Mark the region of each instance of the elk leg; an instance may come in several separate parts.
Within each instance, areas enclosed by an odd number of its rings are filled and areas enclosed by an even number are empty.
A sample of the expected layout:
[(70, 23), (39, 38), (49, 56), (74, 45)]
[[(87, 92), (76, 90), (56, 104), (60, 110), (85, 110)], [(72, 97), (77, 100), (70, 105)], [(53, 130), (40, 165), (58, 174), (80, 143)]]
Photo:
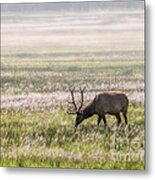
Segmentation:
[(125, 118), (125, 123), (128, 124), (127, 116), (125, 112), (123, 112), (124, 120)]
[(98, 123), (97, 121), (98, 128), (101, 121), (101, 116), (98, 116)]
[(107, 123), (105, 115), (102, 116), (105, 127), (107, 124)]
[(119, 126), (121, 122), (121, 118), (119, 112), (117, 115), (116, 113), (117, 122), (117, 126)]

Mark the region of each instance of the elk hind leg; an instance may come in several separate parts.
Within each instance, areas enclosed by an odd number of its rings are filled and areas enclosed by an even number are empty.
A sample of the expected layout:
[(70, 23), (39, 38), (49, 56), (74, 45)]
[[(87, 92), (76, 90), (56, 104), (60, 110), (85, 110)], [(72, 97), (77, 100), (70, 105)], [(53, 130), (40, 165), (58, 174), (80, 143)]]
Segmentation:
[(124, 111), (122, 112), (125, 120), (125, 123), (128, 124), (127, 113), (127, 111)]
[(116, 113), (117, 122), (117, 126), (119, 126), (121, 122), (121, 118), (119, 112), (117, 115)]

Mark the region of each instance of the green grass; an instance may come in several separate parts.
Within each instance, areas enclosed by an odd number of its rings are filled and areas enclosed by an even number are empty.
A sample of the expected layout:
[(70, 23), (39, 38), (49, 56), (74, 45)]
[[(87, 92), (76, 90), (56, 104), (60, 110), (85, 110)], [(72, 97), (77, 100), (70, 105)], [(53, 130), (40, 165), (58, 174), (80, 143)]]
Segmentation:
[[(2, 61), (1, 72), (1, 94), (17, 94), (35, 92), (43, 93), (58, 91), (56, 90), (62, 91), (66, 91), (69, 85), (73, 84), (76, 86), (87, 84), (91, 91), (99, 90), (103, 90), (103, 84), (110, 86), (112, 90), (123, 90), (127, 90), (129, 89), (136, 90), (136, 86), (140, 83), (143, 84), (144, 76), (143, 70), (144, 68), (144, 61), (117, 61), (111, 60), (107, 61), (101, 60), (103, 61), (59, 61), (61, 62), (55, 61), (34, 61), (28, 60), (26, 61)], [(119, 83), (124, 84), (128, 83), (128, 86), (118, 87)], [(130, 84), (135, 85), (131, 89)], [(143, 91), (143, 88), (137, 90)]]
[[(55, 12), (51, 13), (45, 12), (36, 14), (20, 13), (8, 13), (2, 12), (1, 82), (1, 94), (5, 108), (1, 109), (1, 166), (37, 167), (84, 168), (113, 169), (144, 169), (144, 106), (143, 102), (144, 82), (144, 54), (143, 11), (135, 10), (130, 11), (126, 10), (122, 11), (75, 12), (57, 13)], [(124, 90), (129, 96), (130, 105), (128, 114), (129, 122), (129, 126), (125, 127), (123, 117), (122, 119), (122, 127), (116, 128), (116, 121), (115, 117), (107, 116), (109, 128), (104, 127), (103, 122), (97, 130), (97, 117), (95, 116), (83, 122), (75, 133), (74, 126), (75, 116), (68, 116), (66, 113), (64, 98), (64, 91), (67, 95), (69, 85), (79, 86), (87, 86), (87, 91), (85, 95), (90, 99), (91, 94), (103, 91), (116, 90)], [(31, 96), (39, 94), (46, 95), (46, 99), (50, 98), (53, 91), (57, 97), (51, 104), (52, 106), (48, 107), (49, 101), (31, 97), (28, 98), (27, 94)], [(39, 103), (40, 110), (31, 111), (36, 108), (31, 108), (31, 104), (35, 106), (34, 101)], [(123, 28), (118, 30), (118, 21), (120, 17)], [(13, 95), (24, 95), (24, 101)], [(133, 28), (136, 21), (138, 28)]]
[[(124, 119), (122, 117), (122, 126), (116, 129), (116, 119), (111, 116), (107, 116), (107, 119), (109, 127), (105, 127), (102, 122), (99, 129), (97, 129), (97, 116), (94, 116), (89, 119), (84, 121), (75, 132), (74, 125), (75, 117), (66, 114), (65, 110), (59, 110), (51, 113), (44, 111), (43, 113), (39, 112), (33, 112), (29, 114), (25, 114), (14, 112), (1, 112), (1, 166), (37, 167), (78, 168), (88, 168), (111, 169), (144, 169), (144, 110), (143, 105), (139, 106), (130, 106), (128, 114), (129, 120), (129, 125), (126, 127), (124, 123)], [(114, 125), (114, 127), (110, 126)]]

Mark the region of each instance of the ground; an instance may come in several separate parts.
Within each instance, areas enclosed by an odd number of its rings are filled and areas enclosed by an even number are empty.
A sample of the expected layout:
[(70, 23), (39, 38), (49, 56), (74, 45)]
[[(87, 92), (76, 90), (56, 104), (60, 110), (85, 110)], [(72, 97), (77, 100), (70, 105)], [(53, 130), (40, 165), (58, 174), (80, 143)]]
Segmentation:
[[(35, 13), (23, 13), (17, 12), (12, 13), (2, 12), (2, 39), (1, 72), (1, 166), (38, 167), (83, 168), (116, 169), (144, 169), (144, 149), (145, 145), (144, 138), (144, 43), (143, 10), (113, 10), (111, 11), (84, 12), (82, 13), (72, 12), (64, 13), (49, 12)], [(70, 86), (76, 86), (76, 101), (79, 101), (78, 87), (86, 86), (84, 106), (100, 92), (117, 90), (125, 92), (130, 100), (128, 112), (129, 125), (126, 126), (123, 117), (121, 126), (117, 128), (115, 117), (108, 115), (107, 120), (108, 126), (106, 127), (101, 123), (99, 129), (97, 127), (97, 116), (94, 116), (81, 123), (77, 130), (74, 129), (75, 116), (70, 116), (66, 113), (68, 106), (67, 101), (71, 98), (67, 88)]]

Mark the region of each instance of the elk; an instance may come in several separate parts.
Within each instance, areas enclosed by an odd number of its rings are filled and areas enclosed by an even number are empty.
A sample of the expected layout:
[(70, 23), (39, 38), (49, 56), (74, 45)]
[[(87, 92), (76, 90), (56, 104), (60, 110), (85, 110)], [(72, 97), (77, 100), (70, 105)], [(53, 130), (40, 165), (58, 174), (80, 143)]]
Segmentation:
[(68, 114), (76, 114), (75, 127), (75, 128), (84, 120), (96, 114), (98, 115), (98, 120), (97, 122), (98, 128), (102, 118), (105, 125), (106, 126), (107, 125), (106, 116), (104, 115), (108, 114), (116, 116), (118, 126), (120, 125), (121, 121), (120, 113), (122, 112), (123, 115), (125, 120), (125, 123), (128, 124), (127, 113), (127, 112), (129, 101), (125, 93), (121, 92), (118, 92), (114, 91), (101, 93), (95, 96), (93, 100), (86, 106), (83, 109), (84, 96), (84, 92), (85, 88), (80, 88), (81, 98), (80, 106), (78, 108), (77, 106), (74, 95), (75, 87), (71, 88), (69, 88), (69, 90), (71, 94), (71, 98), (72, 100), (68, 103), (72, 104), (73, 108), (72, 111), (68, 111)]

